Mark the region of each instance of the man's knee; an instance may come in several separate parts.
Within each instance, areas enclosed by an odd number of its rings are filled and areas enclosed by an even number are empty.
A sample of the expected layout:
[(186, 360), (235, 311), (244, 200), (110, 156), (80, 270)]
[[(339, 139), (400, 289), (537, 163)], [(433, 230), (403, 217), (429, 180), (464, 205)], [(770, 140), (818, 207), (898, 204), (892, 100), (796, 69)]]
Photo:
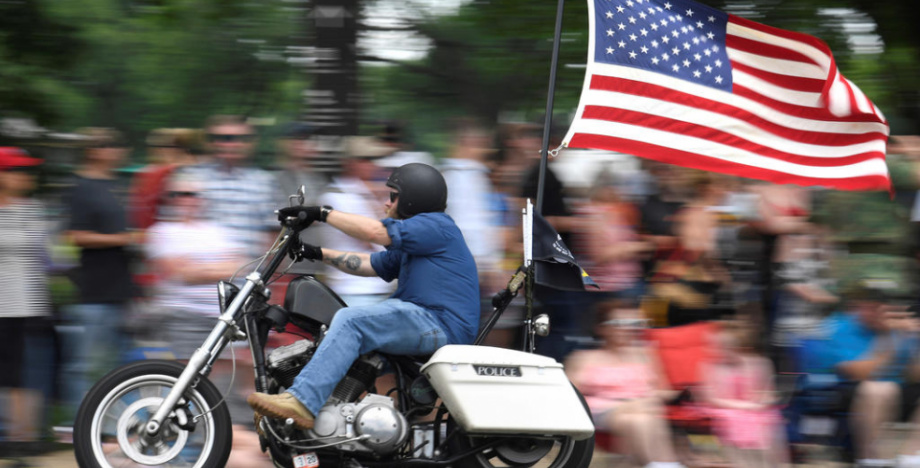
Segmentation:
[(894, 382), (870, 381), (864, 381), (857, 386), (856, 393), (857, 397), (893, 399), (900, 397), (900, 388), (898, 384)]
[(330, 328), (334, 326), (347, 326), (351, 324), (361, 316), (363, 315), (363, 309), (359, 307), (348, 307), (338, 310), (330, 323)]
[(900, 401), (900, 388), (898, 384), (893, 382), (869, 381), (865, 381), (858, 384), (855, 390), (854, 399), (854, 404), (862, 406), (867, 405), (889, 407), (893, 407), (898, 405)]

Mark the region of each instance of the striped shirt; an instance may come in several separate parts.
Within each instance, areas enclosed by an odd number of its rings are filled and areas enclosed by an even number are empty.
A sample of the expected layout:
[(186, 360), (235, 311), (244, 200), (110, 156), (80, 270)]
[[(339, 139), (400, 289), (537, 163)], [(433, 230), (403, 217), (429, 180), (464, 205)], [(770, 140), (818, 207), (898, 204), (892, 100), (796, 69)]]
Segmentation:
[(43, 205), (36, 200), (22, 199), (0, 207), (0, 318), (47, 316), (50, 312), (50, 306), (45, 269), (48, 259), (46, 245), (47, 235)]
[(226, 234), (231, 237), (231, 241), (239, 242), (246, 246), (245, 256), (255, 258), (264, 254), (267, 243), (266, 232), (281, 229), (273, 212), (277, 209), (275, 197), (275, 180), (269, 173), (257, 168), (232, 168), (228, 170), (215, 163), (207, 163), (181, 169), (179, 173), (184, 176), (189, 175), (202, 184), (204, 201), (201, 214), (204, 221), (210, 221), (227, 230)]

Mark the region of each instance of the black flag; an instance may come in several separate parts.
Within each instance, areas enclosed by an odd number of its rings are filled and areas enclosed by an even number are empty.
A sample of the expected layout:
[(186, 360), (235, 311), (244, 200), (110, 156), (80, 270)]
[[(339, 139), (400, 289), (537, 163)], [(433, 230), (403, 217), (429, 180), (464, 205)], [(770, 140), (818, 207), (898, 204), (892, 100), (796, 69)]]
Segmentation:
[(538, 213), (534, 213), (533, 220), (533, 259), (535, 267), (535, 283), (556, 289), (578, 291), (584, 290), (586, 286), (599, 287), (577, 263), (573, 255), (560, 236), (550, 224)]

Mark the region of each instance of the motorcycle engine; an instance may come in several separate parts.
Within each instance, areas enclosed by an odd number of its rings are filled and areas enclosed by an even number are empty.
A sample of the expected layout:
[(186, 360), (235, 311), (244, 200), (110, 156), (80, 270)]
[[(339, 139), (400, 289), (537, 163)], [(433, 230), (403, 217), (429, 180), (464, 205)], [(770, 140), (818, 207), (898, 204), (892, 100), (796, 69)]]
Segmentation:
[(266, 358), (266, 366), (269, 373), (276, 381), (280, 385), (286, 389), (292, 386), (295, 378), (310, 359), (315, 349), (315, 345), (312, 341), (304, 339), (278, 348), (272, 351)]
[(360, 437), (360, 440), (343, 444), (336, 447), (343, 452), (370, 452), (380, 455), (385, 455), (395, 452), (406, 442), (408, 435), (408, 423), (404, 416), (397, 411), (391, 398), (369, 393), (360, 402), (352, 403), (328, 404), (321, 409), (315, 421), (314, 427), (310, 432), (311, 436), (318, 439), (343, 438), (341, 439)]

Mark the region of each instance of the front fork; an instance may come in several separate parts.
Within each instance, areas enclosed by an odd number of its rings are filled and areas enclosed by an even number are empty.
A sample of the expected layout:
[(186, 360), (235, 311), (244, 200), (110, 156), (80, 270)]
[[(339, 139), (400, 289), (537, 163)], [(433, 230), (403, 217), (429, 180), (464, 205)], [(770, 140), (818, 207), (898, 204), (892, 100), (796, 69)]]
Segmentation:
[(254, 289), (262, 285), (261, 276), (258, 272), (254, 272), (247, 276), (245, 283), (225, 311), (219, 318), (218, 322), (202, 345), (193, 354), (177, 381), (154, 414), (147, 422), (145, 428), (148, 436), (156, 436), (160, 430), (163, 422), (175, 408), (188, 388), (201, 376), (205, 376), (225, 347), (231, 340), (231, 335), (239, 332), (239, 328), (235, 325), (243, 314), (245, 301), (250, 297)]

